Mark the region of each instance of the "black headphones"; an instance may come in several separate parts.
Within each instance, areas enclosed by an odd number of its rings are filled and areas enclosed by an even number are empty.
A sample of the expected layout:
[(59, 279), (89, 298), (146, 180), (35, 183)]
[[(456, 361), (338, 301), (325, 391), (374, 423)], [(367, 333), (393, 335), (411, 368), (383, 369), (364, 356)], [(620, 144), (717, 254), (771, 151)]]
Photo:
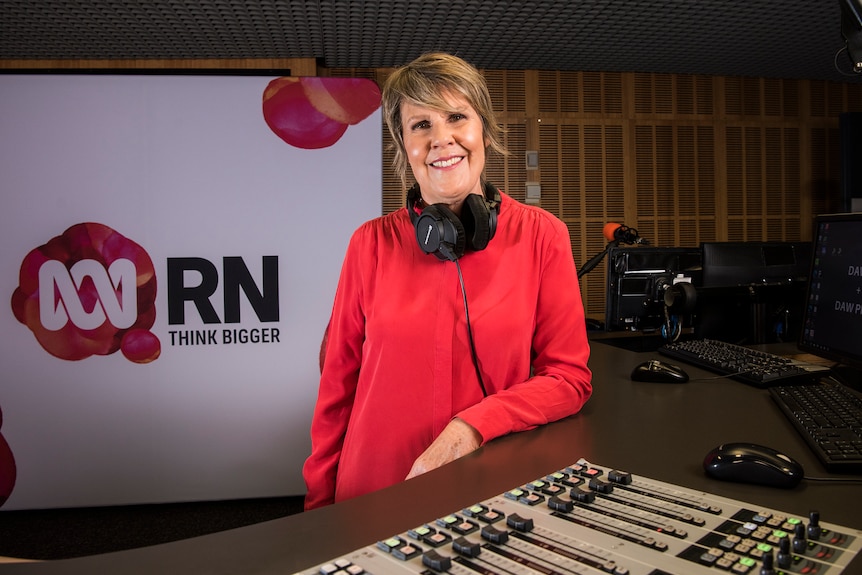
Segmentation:
[(675, 284), (668, 286), (664, 293), (663, 298), (664, 304), (670, 312), (679, 313), (689, 313), (694, 311), (697, 298), (696, 288), (689, 282), (678, 282)]
[(442, 261), (457, 261), (467, 250), (474, 251), (485, 249), (495, 234), (501, 199), (499, 191), (489, 183), (484, 183), (484, 196), (469, 194), (465, 200), (460, 219), (444, 204), (431, 204), (418, 212), (417, 205), (421, 200), (419, 185), (415, 184), (408, 190), (406, 201), (407, 209), (416, 232), (416, 237), (420, 247), (426, 254), (433, 254)]
[(672, 343), (676, 341), (681, 334), (683, 326), (678, 314), (691, 313), (695, 308), (697, 297), (696, 288), (689, 282), (681, 281), (666, 287), (663, 296), (665, 321), (661, 328), (661, 334), (664, 339)]

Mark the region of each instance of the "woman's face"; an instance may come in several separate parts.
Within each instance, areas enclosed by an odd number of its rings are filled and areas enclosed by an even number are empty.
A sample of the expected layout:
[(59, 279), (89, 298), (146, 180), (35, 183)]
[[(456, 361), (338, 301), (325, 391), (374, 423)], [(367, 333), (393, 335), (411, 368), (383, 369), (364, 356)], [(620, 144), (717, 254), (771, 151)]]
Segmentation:
[(481, 175), (485, 165), (485, 149), (487, 144), (483, 136), (483, 120), (464, 97), (458, 94), (444, 93), (444, 99), (452, 110), (445, 112), (405, 102), (401, 103), (401, 114), (403, 137), (406, 154), (423, 199), (428, 204), (441, 203), (448, 204), (457, 214), (468, 193), (482, 194)]

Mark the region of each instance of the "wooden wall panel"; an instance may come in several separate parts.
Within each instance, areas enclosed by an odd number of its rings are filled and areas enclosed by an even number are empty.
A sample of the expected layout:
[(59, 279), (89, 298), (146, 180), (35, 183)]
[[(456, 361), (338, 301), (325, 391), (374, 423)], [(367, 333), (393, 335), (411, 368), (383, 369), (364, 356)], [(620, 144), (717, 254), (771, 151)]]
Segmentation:
[[(861, 96), (856, 86), (818, 82), (751, 78), (543, 71), (485, 71), (501, 123), (507, 128), (508, 158), (490, 158), (486, 176), (522, 202), (527, 181), (541, 184), (541, 206), (561, 218), (569, 227), (575, 261), (579, 266), (606, 246), (601, 228), (609, 221), (633, 226), (655, 246), (696, 246), (705, 241), (797, 241), (810, 239), (812, 215), (833, 210), (837, 204), (840, 151), (836, 114), (854, 109), (854, 96)], [(603, 319), (606, 299), (606, 271), (603, 263), (580, 280), (585, 306), (589, 316)], [(527, 149), (539, 152), (539, 169), (527, 171), (524, 160)], [(391, 206), (403, 205), (403, 194), (396, 188), (382, 193), (400, 198)]]
[(840, 194), (840, 180), (838, 176), (841, 170), (840, 155), (840, 139), (839, 128), (835, 127), (819, 127), (811, 129), (810, 161), (811, 165), (811, 179), (810, 202), (812, 214), (833, 212), (838, 210), (837, 200)]
[(675, 126), (667, 124), (643, 125), (634, 125), (636, 144), (635, 150), (637, 227), (642, 237), (659, 246), (697, 246), (700, 242), (715, 240), (715, 190), (714, 131), (711, 126), (684, 124)]
[(298, 76), (312, 76), (317, 74), (317, 66), (315, 58), (280, 58), (266, 59), (244, 58), (227, 58), (225, 59), (105, 59), (99, 60), (57, 59), (10, 60), (0, 59), (0, 69), (11, 70), (109, 70), (205, 70), (228, 71), (235, 70), (245, 72), (249, 70), (271, 71)]
[(527, 176), (525, 168), (526, 142), (526, 129), (523, 123), (505, 125), (506, 131), (504, 139), (504, 143), (508, 152), (508, 156), (489, 155), (486, 162), (485, 176), (487, 180), (506, 192), (514, 198), (520, 201), (525, 201)]

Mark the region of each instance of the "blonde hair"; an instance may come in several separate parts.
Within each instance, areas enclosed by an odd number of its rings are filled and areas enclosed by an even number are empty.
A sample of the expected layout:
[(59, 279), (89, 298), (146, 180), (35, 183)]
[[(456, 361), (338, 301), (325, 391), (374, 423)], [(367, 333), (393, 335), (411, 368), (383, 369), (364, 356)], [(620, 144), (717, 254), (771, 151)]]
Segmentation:
[(392, 139), (390, 146), (394, 151), (393, 166), (403, 185), (407, 187), (408, 160), (406, 156), (401, 117), (401, 104), (406, 101), (412, 104), (445, 112), (453, 111), (444, 98), (445, 93), (459, 94), (464, 97), (482, 119), (484, 137), (489, 142), (486, 148), (502, 155), (507, 154), (502, 142), (504, 130), (496, 121), (489, 92), (484, 78), (475, 67), (458, 57), (445, 53), (428, 53), (397, 69), (387, 78), (382, 91), (382, 107), (384, 118)]

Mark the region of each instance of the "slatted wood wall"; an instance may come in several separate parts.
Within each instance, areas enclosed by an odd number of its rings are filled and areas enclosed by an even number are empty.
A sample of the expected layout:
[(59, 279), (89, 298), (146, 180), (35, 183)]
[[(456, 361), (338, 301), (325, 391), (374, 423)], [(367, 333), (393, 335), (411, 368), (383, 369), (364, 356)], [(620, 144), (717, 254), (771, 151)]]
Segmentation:
[[(490, 158), (486, 177), (519, 201), (525, 201), (527, 181), (541, 184), (541, 206), (561, 218), (569, 227), (575, 260), (579, 266), (606, 247), (601, 228), (609, 221), (635, 227), (652, 245), (687, 247), (706, 241), (810, 241), (812, 216), (838, 210), (840, 198), (840, 149), (838, 114), (845, 111), (862, 111), (862, 85), (812, 81), (633, 73), (484, 70), (498, 118), (507, 130), (508, 158)], [(604, 320), (607, 274), (603, 265), (580, 279), (587, 315)], [(391, 152), (384, 154), (382, 209), (385, 214), (404, 205), (404, 192), (391, 170)], [(364, 75), (382, 83), (389, 71), (332, 69), (321, 72), (334, 75)], [(527, 170), (525, 158), (527, 150), (538, 152), (539, 169)]]

